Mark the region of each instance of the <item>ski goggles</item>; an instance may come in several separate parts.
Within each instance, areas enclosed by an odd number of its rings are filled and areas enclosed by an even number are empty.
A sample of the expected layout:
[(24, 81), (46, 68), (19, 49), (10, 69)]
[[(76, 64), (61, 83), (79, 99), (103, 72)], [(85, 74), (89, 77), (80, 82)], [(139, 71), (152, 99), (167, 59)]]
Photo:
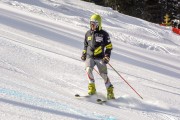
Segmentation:
[(90, 21), (90, 25), (97, 26), (99, 25), (98, 21)]

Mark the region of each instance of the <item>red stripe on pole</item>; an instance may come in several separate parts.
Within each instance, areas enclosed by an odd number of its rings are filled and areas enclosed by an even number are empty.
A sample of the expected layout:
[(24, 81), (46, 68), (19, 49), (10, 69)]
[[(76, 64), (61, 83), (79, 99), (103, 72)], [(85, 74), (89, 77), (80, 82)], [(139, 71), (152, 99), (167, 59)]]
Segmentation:
[(108, 64), (109, 66), (122, 78), (130, 87), (142, 100), (143, 98), (131, 85), (118, 73), (110, 64), (109, 62)]

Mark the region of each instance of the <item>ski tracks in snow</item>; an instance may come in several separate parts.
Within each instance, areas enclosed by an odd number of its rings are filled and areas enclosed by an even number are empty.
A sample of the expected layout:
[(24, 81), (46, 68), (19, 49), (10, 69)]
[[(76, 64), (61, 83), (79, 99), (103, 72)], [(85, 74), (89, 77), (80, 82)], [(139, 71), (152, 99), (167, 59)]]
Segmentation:
[[(0, 104), (5, 108), (12, 106), (16, 106), (15, 108), (17, 111), (21, 109), (30, 111), (32, 110), (43, 115), (34, 118), (37, 119), (41, 117), (45, 119), (50, 119), (49, 114), (62, 117), (66, 119), (86, 119), (113, 120), (118, 119), (127, 120), (131, 119), (162, 120), (179, 120), (180, 117), (177, 115), (175, 110), (167, 110), (165, 105), (161, 102), (156, 104), (156, 101), (142, 101), (136, 98), (127, 95), (119, 97), (116, 100), (103, 105), (98, 105), (91, 102), (74, 100), (74, 92), (83, 91), (80, 81), (80, 80), (85, 78), (79, 75), (85, 71), (79, 69), (83, 69), (83, 65), (80, 65), (79, 57), (78, 53), (81, 54), (80, 49), (82, 45), (82, 38), (83, 30), (78, 30), (72, 27), (68, 27), (67, 22), (60, 24), (53, 24), (48, 21), (22, 14), (6, 10), (1, 9), (0, 14), (0, 20), (2, 25), (0, 38), (2, 47), (0, 49), (2, 59), (0, 61), (0, 70), (2, 75), (0, 77), (1, 84), (0, 89)], [(128, 35), (122, 36), (118, 33), (113, 35), (113, 37), (132, 44), (146, 48), (151, 47), (151, 43), (147, 44), (143, 39), (139, 39), (140, 34), (136, 34), (132, 37)], [(142, 55), (138, 57), (151, 61), (152, 64), (157, 63), (172, 69), (179, 70), (179, 66), (165, 62), (164, 63), (159, 60), (151, 59)], [(130, 55), (133, 54), (131, 57), (135, 60), (134, 56), (138, 56), (134, 52), (130, 52), (123, 48), (123, 49), (115, 49), (118, 51), (122, 51), (126, 54)], [(156, 38), (161, 39), (160, 35), (151, 30), (147, 29), (145, 30), (150, 34), (155, 35)], [(169, 50), (163, 49), (161, 50), (169, 53)], [(18, 6), (18, 1), (13, 4)], [(140, 37), (150, 38), (145, 35)], [(132, 41), (137, 37), (136, 42)], [(146, 80), (152, 83), (151, 79)], [(67, 69), (70, 65), (72, 69)], [(47, 118), (43, 117), (44, 113)], [(130, 41), (126, 41), (126, 39), (130, 39)], [(22, 114), (29, 116), (24, 113), (19, 113)], [(52, 117), (58, 119), (60, 117)], [(2, 53), (9, 53), (7, 55)], [(125, 62), (130, 59), (126, 59)], [(149, 63), (146, 60), (145, 63)], [(18, 112), (14, 113), (18, 115)], [(157, 87), (152, 89), (157, 89)], [(169, 90), (168, 92), (173, 92)], [(114, 17), (118, 17), (113, 15)], [(118, 46), (114, 46), (118, 48)], [(117, 67), (121, 65), (117, 65)]]

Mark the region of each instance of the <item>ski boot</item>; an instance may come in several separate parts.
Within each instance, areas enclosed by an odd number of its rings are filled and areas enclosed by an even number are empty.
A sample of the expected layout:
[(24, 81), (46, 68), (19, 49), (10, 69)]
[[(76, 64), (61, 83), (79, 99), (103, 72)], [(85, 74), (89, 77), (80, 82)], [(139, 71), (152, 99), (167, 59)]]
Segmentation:
[(88, 94), (91, 95), (95, 94), (96, 92), (95, 84), (93, 83), (89, 83), (88, 88)]
[(110, 85), (107, 89), (107, 98), (108, 100), (113, 99), (115, 99), (113, 89), (114, 88), (113, 85)]

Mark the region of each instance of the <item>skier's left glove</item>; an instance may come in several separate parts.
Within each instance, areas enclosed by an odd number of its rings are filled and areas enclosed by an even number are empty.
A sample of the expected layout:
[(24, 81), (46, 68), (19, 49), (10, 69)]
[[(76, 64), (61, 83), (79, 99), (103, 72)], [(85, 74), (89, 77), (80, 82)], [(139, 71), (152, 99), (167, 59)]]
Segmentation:
[(86, 50), (83, 50), (81, 58), (81, 60), (85, 61), (86, 59)]
[(86, 59), (86, 54), (84, 54), (81, 56), (81, 60), (85, 61)]
[(102, 60), (106, 65), (110, 60), (109, 55), (105, 55), (103, 59)]

